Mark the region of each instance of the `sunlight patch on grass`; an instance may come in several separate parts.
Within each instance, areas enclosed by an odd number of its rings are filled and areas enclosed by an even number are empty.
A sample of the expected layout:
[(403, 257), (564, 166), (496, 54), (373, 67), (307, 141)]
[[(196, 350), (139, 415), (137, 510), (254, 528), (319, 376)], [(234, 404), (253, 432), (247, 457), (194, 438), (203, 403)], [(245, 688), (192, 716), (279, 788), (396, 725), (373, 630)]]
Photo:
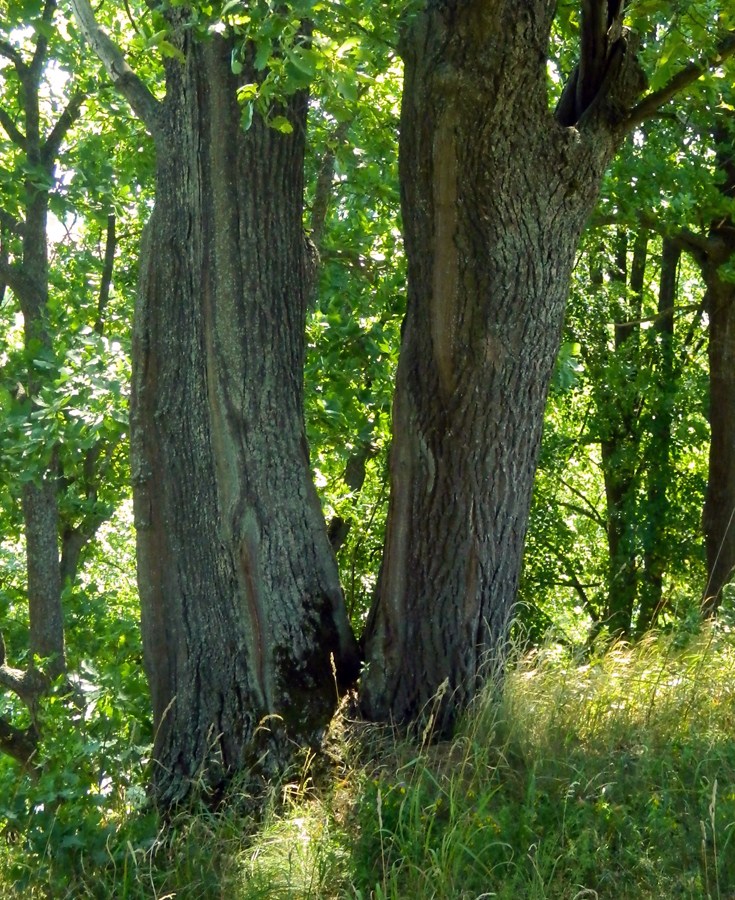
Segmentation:
[[(608, 898), (615, 900), (658, 900), (663, 897), (724, 899), (735, 892), (735, 639), (723, 630), (707, 626), (698, 637), (652, 636), (633, 647), (620, 644), (582, 656), (552, 644), (520, 655), (509, 668), (502, 691), (488, 687), (465, 717), (452, 742), (411, 741), (392, 728), (336, 719), (326, 757), (307, 756), (282, 784), (269, 786), (270, 794), (259, 822), (252, 818), (253, 799), (234, 790), (231, 803), (214, 812), (205, 807), (178, 815), (164, 827), (123, 802), (105, 816), (106, 861), (80, 846), (76, 858), (49, 845), (43, 859), (43, 879), (34, 876), (22, 833), (0, 846), (0, 896), (155, 898), (226, 898), (233, 900), (435, 900)], [(25, 872), (22, 891), (16, 892), (12, 873)]]

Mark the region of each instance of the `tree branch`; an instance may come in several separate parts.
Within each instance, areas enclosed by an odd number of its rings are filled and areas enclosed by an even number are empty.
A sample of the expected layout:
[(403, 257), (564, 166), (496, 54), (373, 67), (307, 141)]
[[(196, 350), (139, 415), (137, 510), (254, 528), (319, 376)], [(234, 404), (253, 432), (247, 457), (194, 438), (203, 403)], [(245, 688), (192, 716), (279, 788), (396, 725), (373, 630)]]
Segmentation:
[(19, 74), (23, 73), (27, 70), (27, 66), (18, 50), (14, 47), (8, 41), (0, 40), (0, 56), (3, 56), (13, 62), (14, 65)]
[[(717, 252), (720, 243), (714, 237), (696, 233), (684, 227), (673, 231), (658, 219), (642, 210), (637, 210), (635, 216), (640, 224), (656, 232), (659, 236), (669, 238), (676, 242), (682, 249), (694, 256), (698, 262), (705, 261), (713, 254)], [(625, 224), (625, 218), (617, 215), (594, 216), (589, 223), (589, 228), (598, 228), (621, 224)]]
[(545, 542), (547, 547), (557, 559), (561, 565), (568, 578), (568, 582), (560, 581), (556, 582), (561, 586), (566, 586), (574, 589), (593, 622), (597, 623), (600, 617), (598, 612), (586, 591), (586, 587), (592, 587), (595, 585), (586, 585), (581, 582), (576, 573), (573, 565), (560, 548), (553, 546), (549, 543)]
[(113, 275), (115, 255), (117, 246), (116, 227), (116, 218), (114, 213), (109, 213), (107, 222), (105, 252), (97, 308), (97, 315), (93, 330), (102, 335), (104, 331), (104, 322), (106, 309), (108, 304)]
[(24, 767), (28, 766), (37, 749), (38, 741), (38, 733), (34, 726), (24, 729), (15, 728), (5, 718), (0, 718), (0, 750), (13, 758)]
[[(48, 38), (44, 30), (39, 31), (33, 56), (29, 69), (31, 77), (35, 80), (40, 77), (45, 62), (48, 45)], [(41, 18), (41, 22), (46, 25), (50, 25), (57, 7), (57, 0), (46, 0)]]
[(353, 120), (349, 119), (339, 124), (331, 136), (330, 145), (328, 145), (320, 162), (310, 220), (311, 238), (318, 250), (320, 250), (324, 232), (332, 190), (334, 176), (336, 155), (335, 146), (343, 143)]
[(0, 666), (0, 685), (14, 693), (33, 711), (39, 699), (48, 687), (48, 681), (38, 669), (21, 670), (4, 664)]
[(22, 236), (23, 232), (23, 223), (17, 220), (4, 210), (0, 209), (0, 227), (8, 232), (17, 236)]
[(26, 144), (26, 140), (25, 136), (15, 124), (10, 116), (5, 109), (0, 108), (0, 123), (12, 142), (21, 149), (25, 150)]
[(565, 503), (557, 500), (560, 504), (565, 506), (592, 520), (604, 530), (607, 526), (605, 518), (599, 512), (593, 503), (586, 495), (563, 478), (560, 479), (561, 484), (577, 497), (582, 500), (586, 508), (581, 508), (569, 503)]
[(651, 93), (635, 106), (621, 126), (624, 130), (630, 130), (638, 125), (656, 113), (658, 109), (679, 93), (697, 80), (709, 70), (719, 65), (735, 53), (735, 32), (730, 32), (719, 41), (715, 53), (685, 67), (677, 73), (660, 89)]
[(102, 62), (113, 83), (128, 101), (136, 114), (144, 123), (154, 137), (159, 129), (160, 104), (135, 72), (130, 68), (121, 51), (98, 24), (89, 0), (72, 0), (72, 5), (77, 23), (92, 48)]
[(38, 292), (35, 283), (23, 271), (14, 265), (7, 263), (4, 259), (0, 259), (0, 280), (10, 287), (13, 292), (21, 303), (21, 307), (33, 305), (35, 303)]
[(607, 52), (607, 0), (581, 0), (581, 24), (579, 74), (576, 85), (576, 106), (578, 114), (587, 109), (596, 95), (605, 71)]
[(41, 157), (44, 163), (48, 165), (54, 162), (59, 151), (63, 139), (80, 114), (82, 105), (87, 95), (81, 91), (76, 91), (71, 97), (66, 107), (46, 139), (41, 150)]

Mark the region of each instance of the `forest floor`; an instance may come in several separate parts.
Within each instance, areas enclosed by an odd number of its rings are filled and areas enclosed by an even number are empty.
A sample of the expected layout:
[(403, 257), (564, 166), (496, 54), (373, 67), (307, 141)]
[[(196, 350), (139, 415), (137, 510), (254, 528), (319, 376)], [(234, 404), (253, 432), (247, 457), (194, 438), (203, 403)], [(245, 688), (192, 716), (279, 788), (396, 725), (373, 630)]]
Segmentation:
[(429, 727), (418, 739), (408, 740), (387, 729), (353, 723), (344, 714), (334, 722), (326, 759), (306, 758), (274, 792), (263, 821), (255, 829), (237, 813), (237, 802), (223, 811), (181, 815), (164, 832), (131, 806), (112, 812), (103, 853), (93, 859), (84, 849), (47, 846), (43, 853), (30, 853), (21, 836), (3, 841), (0, 851), (0, 896), (134, 898), (226, 898), (230, 900), (328, 900), (332, 898), (423, 900), (581, 898), (735, 898), (735, 635), (719, 625), (690, 636), (651, 636), (633, 647), (620, 645), (581, 657), (553, 644), (519, 656), (510, 671), (501, 695), (487, 691), (451, 742), (433, 743)]

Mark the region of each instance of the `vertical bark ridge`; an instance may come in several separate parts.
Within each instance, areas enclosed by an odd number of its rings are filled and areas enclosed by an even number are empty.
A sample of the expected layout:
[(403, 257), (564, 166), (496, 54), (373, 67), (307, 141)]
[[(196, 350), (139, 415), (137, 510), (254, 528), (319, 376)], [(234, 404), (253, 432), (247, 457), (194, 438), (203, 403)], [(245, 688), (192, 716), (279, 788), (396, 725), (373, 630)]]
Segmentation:
[[(401, 195), (408, 266), (408, 298), (394, 404), (390, 502), (383, 565), (365, 636), (367, 667), (362, 683), (362, 709), (370, 718), (408, 721), (433, 711), (439, 732), (449, 727), (504, 649), (516, 593), (533, 477), (538, 455), (546, 394), (559, 344), (567, 288), (580, 234), (617, 139), (590, 119), (583, 131), (560, 126), (548, 108), (544, 65), (554, 3), (435, 3), (414, 24), (402, 43), (405, 67), (400, 146)], [(434, 707), (431, 699), (445, 682), (444, 702)]]
[(305, 308), (302, 212), (305, 95), (291, 97), (283, 111), (293, 123), (293, 134), (280, 134), (256, 117), (247, 133), (241, 130), (229, 41), (218, 36), (205, 44), (182, 32), (181, 40), (186, 63), (170, 65), (158, 150), (157, 203), (149, 226), (135, 327), (131, 431), (144, 641), (154, 704), (157, 797), (167, 803), (182, 797), (200, 772), (210, 785), (255, 762), (278, 768), (291, 741), (313, 740), (329, 719), (337, 700), (332, 663), (342, 684), (356, 676), (356, 653), (316, 492), (311, 481), (302, 412)]

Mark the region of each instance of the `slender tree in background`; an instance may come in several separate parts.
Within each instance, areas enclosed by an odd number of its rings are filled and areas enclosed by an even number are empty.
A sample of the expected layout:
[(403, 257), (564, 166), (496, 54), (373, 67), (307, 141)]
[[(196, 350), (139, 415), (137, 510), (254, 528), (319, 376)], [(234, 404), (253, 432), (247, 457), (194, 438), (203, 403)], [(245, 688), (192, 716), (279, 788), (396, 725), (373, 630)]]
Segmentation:
[(708, 480), (703, 519), (707, 565), (707, 581), (704, 594), (704, 609), (711, 614), (716, 610), (722, 598), (722, 589), (731, 579), (735, 570), (735, 280), (732, 275), (735, 258), (735, 218), (732, 212), (732, 204), (735, 197), (735, 116), (724, 107), (717, 111), (717, 120), (711, 132), (715, 150), (717, 179), (722, 208), (713, 217), (705, 234), (682, 229), (674, 237), (677, 246), (691, 253), (698, 264), (706, 287), (705, 306), (708, 318), (709, 398), (710, 447)]
[(152, 133), (157, 155), (156, 203), (143, 245), (139, 295), (134, 324), (131, 417), (132, 464), (145, 661), (153, 698), (156, 797), (165, 804), (182, 799), (197, 776), (214, 788), (230, 774), (267, 758), (266, 767), (277, 768), (287, 758), (291, 743), (312, 740), (332, 717), (339, 686), (356, 677), (356, 649), (346, 616), (334, 558), (311, 477), (303, 423), (304, 334), (309, 263), (302, 226), (306, 93), (300, 89), (281, 99), (275, 128), (258, 111), (244, 129), (237, 89), (259, 81), (252, 46), (237, 40), (229, 27), (214, 35), (198, 28), (197, 7), (182, 3), (161, 13), (168, 44), (165, 100), (156, 100), (95, 21), (88, 2), (73, 3), (82, 28), (113, 79)]
[(546, 396), (559, 345), (567, 289), (582, 228), (595, 201), (605, 169), (626, 134), (735, 48), (734, 36), (726, 37), (708, 59), (682, 68), (668, 82), (635, 105), (644, 87), (634, 36), (624, 31), (622, 2), (582, 2), (579, 60), (554, 111), (549, 106), (546, 64), (556, 3), (465, 2), (428, 2), (408, 26), (402, 47), (405, 69), (400, 145), (401, 191), (408, 270), (408, 299), (393, 415), (392, 488), (383, 564), (365, 639), (367, 668), (363, 681), (362, 706), (369, 718), (404, 720), (418, 717), (444, 683), (446, 701), (438, 710), (440, 728), (474, 695), (489, 654), (502, 654), (517, 589)]
[[(610, 284), (617, 292), (614, 301), (616, 309), (613, 346), (609, 349), (605, 333), (597, 345), (604, 358), (596, 383), (601, 394), (597, 405), (601, 412), (600, 420), (604, 423), (600, 445), (606, 496), (607, 530), (609, 562), (608, 595), (606, 608), (600, 620), (613, 634), (628, 635), (632, 624), (638, 584), (635, 538), (637, 529), (635, 511), (639, 478), (638, 467), (641, 438), (640, 417), (640, 324), (648, 242), (648, 230), (640, 228), (633, 243), (630, 267), (628, 263), (628, 238), (626, 229), (620, 228), (616, 231), (615, 263), (610, 275)], [(609, 368), (613, 355), (624, 378), (610, 378)]]
[(654, 374), (653, 409), (650, 418), (650, 436), (646, 462), (646, 487), (645, 520), (643, 528), (643, 563), (640, 581), (638, 614), (634, 630), (638, 637), (654, 626), (666, 603), (664, 592), (664, 576), (675, 548), (670, 546), (673, 493), (672, 489), (675, 478), (673, 429), (676, 397), (682, 366), (674, 353), (675, 313), (681, 254), (680, 248), (670, 239), (664, 238), (662, 242), (656, 316), (654, 322)]
[[(1, 456), (4, 482), (12, 499), (20, 503), (27, 572), (28, 636), (21, 646), (0, 642), (0, 686), (20, 697), (30, 714), (30, 726), (17, 728), (10, 720), (0, 719), (0, 748), (26, 765), (38, 749), (38, 703), (53, 681), (65, 672), (65, 620), (61, 596), (74, 584), (84, 551), (112, 509), (101, 497), (116, 493), (102, 486), (103, 481), (113, 482), (124, 428), (108, 412), (90, 427), (85, 418), (95, 416), (78, 408), (89, 395), (89, 378), (96, 378), (101, 393), (107, 389), (105, 365), (98, 355), (106, 327), (117, 242), (115, 214), (107, 211), (102, 260), (79, 262), (79, 281), (68, 270), (60, 281), (56, 261), (50, 266), (49, 214), (51, 202), (62, 219), (67, 201), (59, 195), (56, 172), (60, 157), (68, 153), (69, 140), (85, 101), (84, 77), (49, 80), (47, 70), (64, 46), (55, 28), (56, 2), (46, 0), (30, 29), (16, 8), (1, 25), (0, 52), (4, 64), (0, 76), (0, 125), (8, 139), (4, 154), (2, 205), (0, 212), (0, 302), (10, 299), (9, 308), (19, 308), (23, 325), (21, 345), (11, 342), (3, 348)], [(15, 654), (28, 659), (24, 669), (12, 666)], [(78, 371), (81, 353), (87, 353), (87, 372)], [(100, 285), (96, 299), (87, 285), (92, 279)], [(84, 255), (78, 245), (70, 252)], [(75, 158), (82, 171), (86, 164)]]

